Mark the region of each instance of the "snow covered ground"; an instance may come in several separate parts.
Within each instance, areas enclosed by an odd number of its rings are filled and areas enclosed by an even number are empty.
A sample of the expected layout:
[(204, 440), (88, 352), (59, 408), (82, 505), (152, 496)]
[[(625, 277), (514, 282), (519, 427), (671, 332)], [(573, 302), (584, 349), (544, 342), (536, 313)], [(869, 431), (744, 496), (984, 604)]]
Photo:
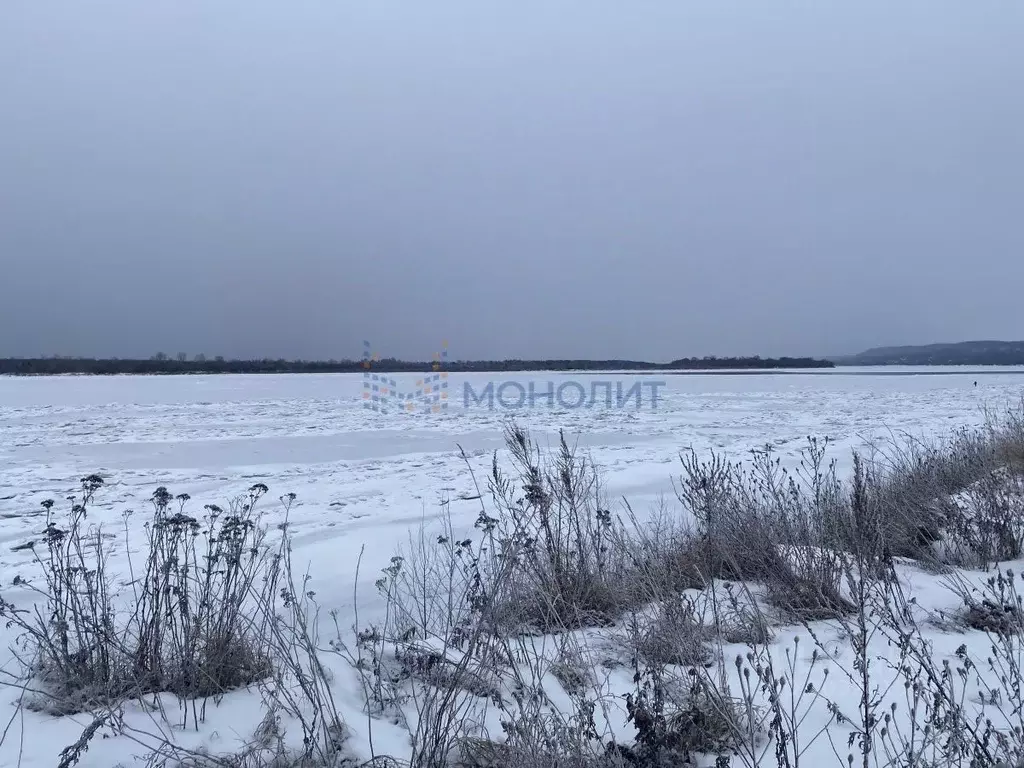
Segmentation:
[[(376, 608), (371, 582), (413, 525), (438, 513), (440, 496), (473, 492), (470, 474), (457, 453), (461, 444), (479, 475), (486, 473), (493, 451), (501, 448), (503, 424), (513, 416), (545, 444), (562, 428), (578, 439), (601, 469), (611, 498), (626, 497), (640, 513), (670, 496), (680, 450), (722, 450), (737, 458), (750, 449), (771, 442), (784, 457), (793, 458), (807, 436), (829, 437), (837, 444), (832, 454), (845, 465), (852, 447), (902, 431), (926, 437), (984, 421), (986, 409), (998, 412), (1019, 403), (1024, 389), (1024, 370), (928, 369), (840, 369), (814, 372), (738, 374), (528, 374), (451, 376), (449, 409), (437, 414), (378, 413), (364, 407), (360, 375), (319, 375), (0, 378), (0, 588), (10, 600), (12, 580), (32, 574), (31, 554), (11, 549), (40, 531), (40, 501), (74, 493), (82, 476), (97, 472), (108, 482), (97, 498), (95, 521), (118, 530), (127, 507), (143, 513), (156, 486), (193, 496), (193, 504), (223, 503), (258, 481), (270, 486), (270, 499), (292, 492), (299, 496), (292, 513), (296, 563), (309, 564), (321, 605), (340, 612), (343, 626), (351, 615), (357, 586), (367, 622)], [(664, 381), (656, 408), (650, 407), (646, 388), (641, 408), (572, 408), (540, 406), (516, 411), (463, 403), (465, 381), (478, 393), (490, 382), (535, 382), (537, 391), (575, 380), (588, 391), (591, 381), (652, 381)], [(58, 720), (30, 714), (15, 721), (0, 747), (0, 765), (51, 766), (60, 747), (75, 740), (88, 717)], [(214, 714), (204, 740), (226, 750), (235, 738), (243, 741), (259, 720), (259, 702), (243, 695), (232, 698), (231, 715)], [(115, 739), (95, 741), (80, 766), (105, 766), (128, 763), (141, 747)], [(470, 527), (478, 506), (454, 503), (455, 524)], [(14, 706), (17, 689), (0, 690), (0, 704)], [(366, 546), (360, 584), (356, 585), (356, 554)], [(279, 511), (272, 501), (263, 506), (272, 520)], [(394, 377), (411, 386), (415, 374)]]
[[(719, 449), (736, 456), (770, 442), (784, 455), (794, 455), (808, 435), (834, 439), (836, 458), (846, 461), (853, 446), (896, 431), (922, 435), (982, 422), (985, 409), (1002, 410), (1018, 401), (1024, 389), (1022, 371), (983, 375), (969, 369), (943, 375), (863, 375), (855, 368), (803, 374), (662, 375), (657, 408), (649, 408), (646, 396), (640, 408), (549, 408), (541, 397), (536, 408), (519, 410), (463, 404), (463, 383), (469, 381), (475, 392), (513, 376), (452, 375), (449, 411), (438, 414), (378, 413), (363, 407), (361, 375), (0, 378), (0, 578), (25, 558), (8, 550), (38, 527), (32, 516), (44, 498), (60, 499), (77, 489), (79, 477), (96, 471), (109, 481), (99, 501), (117, 520), (124, 507), (142, 508), (158, 484), (204, 503), (223, 502), (258, 481), (269, 485), (272, 498), (292, 491), (299, 496), (294, 518), (296, 533), (325, 548), (338, 539), (369, 544), (386, 560), (386, 543), (403, 537), (409, 522), (433, 513), (444, 489), (470, 490), (468, 472), (456, 455), (460, 444), (482, 471), (501, 444), (502, 425), (513, 415), (543, 442), (555, 438), (560, 427), (579, 439), (602, 469), (612, 498), (624, 496), (641, 509), (670, 491), (680, 450)], [(513, 375), (524, 387), (578, 381), (589, 390), (590, 381), (624, 380), (623, 390), (643, 378), (624, 374), (570, 375)], [(412, 384), (414, 374), (399, 376)]]

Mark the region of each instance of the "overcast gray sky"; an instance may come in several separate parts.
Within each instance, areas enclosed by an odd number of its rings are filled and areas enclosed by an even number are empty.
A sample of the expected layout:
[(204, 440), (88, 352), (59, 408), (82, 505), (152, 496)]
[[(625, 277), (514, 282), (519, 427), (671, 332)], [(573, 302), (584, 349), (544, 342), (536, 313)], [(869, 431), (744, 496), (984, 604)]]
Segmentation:
[(79, 354), (128, 357), (183, 351), (230, 356), (358, 357), (365, 337), (383, 354), (426, 360), (445, 338), (454, 357), (624, 357), (663, 360), (690, 354), (839, 354), (874, 345), (1024, 336), (1024, 4), (1018, 0), (778, 1), (745, 0), (417, 1), (110, 0), (86, 3), (3, 0), (0, 20), (0, 355)]

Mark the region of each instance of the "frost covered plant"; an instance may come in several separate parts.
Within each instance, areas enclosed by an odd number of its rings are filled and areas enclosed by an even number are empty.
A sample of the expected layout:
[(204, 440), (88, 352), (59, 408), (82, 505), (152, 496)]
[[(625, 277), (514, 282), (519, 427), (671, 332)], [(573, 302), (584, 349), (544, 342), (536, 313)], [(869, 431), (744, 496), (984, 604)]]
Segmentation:
[(356, 628), (356, 647), (351, 651), (340, 644), (336, 647), (356, 668), (361, 677), (368, 713), (403, 724), (410, 732), (409, 765), (426, 768), (443, 764), (460, 751), (473, 723), (488, 706), (502, 703), (502, 670), (510, 661), (496, 630), (496, 595), (501, 591), (517, 561), (515, 557), (499, 560), (493, 521), (482, 507), (475, 524), (476, 537), (456, 537), (445, 500), (442, 527), (434, 535), (423, 526), (383, 570), (375, 585), (386, 606), (382, 623)]
[[(266, 643), (267, 615), (247, 611), (256, 604), (253, 596), (264, 587), (271, 559), (265, 543), (266, 531), (254, 509), (268, 487), (258, 483), (226, 511), (215, 505), (205, 506), (206, 515), (199, 519), (186, 514), (187, 494), (174, 497), (162, 486), (153, 495), (154, 517), (147, 523), (148, 553), (139, 590), (133, 596), (138, 607), (127, 623), (128, 644), (132, 647), (133, 676), (145, 690), (169, 690), (190, 701), (218, 695), (268, 677), (272, 666)], [(193, 705), (193, 720), (198, 717)]]
[(893, 556), (972, 567), (1019, 556), (1023, 540), (1019, 516), (1020, 466), (1015, 459), (1022, 445), (1012, 414), (1004, 421), (993, 419), (982, 429), (959, 429), (945, 441), (927, 441), (906, 436), (901, 440), (892, 439), (875, 449), (868, 463), (871, 480), (871, 491), (882, 511), (884, 542)]
[(687, 598), (680, 596), (665, 601), (662, 605), (635, 612), (628, 622), (627, 627), (632, 646), (639, 655), (648, 662), (662, 666), (669, 665), (691, 666), (705, 664), (710, 658), (710, 652), (707, 646), (712, 631), (702, 625), (691, 602)]
[(677, 486), (677, 495), (684, 509), (696, 519), (693, 552), (706, 579), (749, 580), (765, 583), (770, 600), (782, 610), (800, 620), (849, 612), (853, 607), (840, 595), (844, 577), (844, 561), (834, 551), (840, 543), (842, 521), (849, 507), (833, 465), (824, 463), (827, 442), (809, 438), (796, 471), (786, 469), (770, 445), (752, 452), (750, 463), (732, 462), (714, 453), (707, 459), (699, 459), (691, 452), (682, 456), (683, 475)]
[(16, 582), (43, 599), (44, 604), (22, 609), (0, 597), (0, 615), (23, 632), (20, 643), (24, 665), (45, 687), (53, 701), (41, 701), (40, 706), (54, 707), (58, 711), (73, 711), (93, 703), (122, 695), (131, 685), (122, 637), (115, 623), (115, 604), (107, 567), (107, 547), (99, 529), (87, 523), (89, 505), (105, 481), (96, 474), (81, 479), (80, 494), (68, 496), (69, 510), (63, 521), (53, 512), (54, 502), (46, 499), (42, 504), (47, 519), (40, 539), (27, 544), (43, 574), (42, 584), (19, 578)]
[(525, 430), (514, 424), (506, 430), (505, 443), (515, 469), (511, 477), (501, 470), (495, 457), (488, 482), (493, 509), (484, 512), (503, 557), (513, 557), (517, 565), (509, 576), (499, 609), (502, 621), (509, 626), (537, 630), (609, 625), (636, 600), (630, 589), (626, 552), (616, 542), (619, 525), (603, 500), (599, 475), (592, 464), (569, 445), (563, 432), (553, 457), (542, 454)]
[(632, 745), (617, 744), (617, 752), (630, 764), (639, 766), (666, 767), (689, 763), (695, 754), (717, 755), (721, 758), (742, 751), (744, 738), (750, 737), (760, 741), (761, 723), (753, 707), (744, 708), (744, 702), (731, 696), (727, 687), (715, 682), (698, 668), (691, 668), (682, 676), (668, 665), (634, 656), (634, 689), (625, 696), (627, 721), (636, 731)]
[(40, 540), (32, 548), (43, 582), (22, 581), (40, 600), (33, 608), (19, 608), (7, 601), (0, 602), (1, 614), (22, 631), (21, 641), (28, 673), (42, 683), (44, 696), (36, 705), (49, 711), (70, 712), (152, 692), (173, 692), (182, 701), (183, 725), (191, 718), (196, 725), (204, 716), (205, 704), (195, 702), (266, 677), (272, 669), (260, 621), (248, 611), (254, 591), (262, 586), (268, 562), (255, 505), (267, 488), (257, 484), (227, 512), (210, 505), (201, 519), (186, 514), (187, 495), (172, 496), (163, 486), (152, 495), (153, 517), (146, 523), (148, 551), (140, 573), (132, 575), (130, 590), (115, 591), (108, 566), (110, 542), (98, 525), (88, 524), (88, 509), (104, 482), (96, 474), (82, 479), (80, 495), (69, 497), (70, 510), (63, 520), (54, 515), (52, 501), (43, 502), (47, 521)]
[(947, 584), (965, 600), (965, 619), (978, 621), (986, 632), (987, 648), (979, 654), (971, 640), (961, 643), (948, 659), (936, 652), (936, 643), (921, 620), (928, 615), (895, 581), (887, 586), (887, 609), (880, 627), (898, 653), (898, 661), (892, 665), (904, 690), (904, 703), (893, 702), (888, 711), (879, 712), (878, 743), (891, 764), (914, 766), (1017, 766), (1024, 763), (1024, 701), (1021, 683), (1022, 662), (1024, 658), (1020, 621), (1014, 617), (1021, 603), (1015, 584), (1019, 577), (1011, 571), (1000, 571), (978, 587), (969, 585), (962, 577), (952, 577)]

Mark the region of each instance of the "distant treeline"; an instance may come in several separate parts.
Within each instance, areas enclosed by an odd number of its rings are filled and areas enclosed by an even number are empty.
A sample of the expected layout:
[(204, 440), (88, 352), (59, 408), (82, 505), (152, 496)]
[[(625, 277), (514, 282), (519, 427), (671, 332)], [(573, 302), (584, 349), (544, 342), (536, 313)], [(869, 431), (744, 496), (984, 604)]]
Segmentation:
[[(115, 375), (135, 374), (308, 373), (361, 372), (365, 369), (361, 360), (338, 360), (316, 361), (273, 359), (245, 360), (230, 360), (219, 357), (208, 359), (203, 356), (188, 359), (181, 355), (175, 358), (159, 355), (149, 359), (104, 359), (61, 357), (43, 358), (0, 358), (0, 375), (49, 375), (72, 374)], [(701, 358), (683, 358), (667, 364), (625, 360), (549, 360), (447, 361), (442, 369), (451, 372), (495, 372), (553, 370), (557, 371), (648, 370), (831, 368), (835, 365), (830, 361), (808, 358), (705, 357)], [(423, 372), (431, 369), (432, 363), (403, 361), (391, 358), (374, 361), (371, 369), (378, 372)]]

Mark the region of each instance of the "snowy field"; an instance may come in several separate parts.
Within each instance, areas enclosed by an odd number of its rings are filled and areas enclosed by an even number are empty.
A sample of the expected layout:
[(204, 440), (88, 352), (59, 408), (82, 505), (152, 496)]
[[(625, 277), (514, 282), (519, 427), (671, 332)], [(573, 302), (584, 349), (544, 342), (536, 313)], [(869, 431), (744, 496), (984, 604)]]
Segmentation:
[[(649, 406), (646, 386), (641, 408), (561, 408), (544, 406), (516, 411), (462, 403), (465, 381), (479, 394), (489, 382), (512, 381), (512, 375), (452, 375), (450, 409), (440, 414), (378, 413), (363, 407), (361, 375), (319, 375), (0, 378), (0, 569), (15, 568), (24, 555), (12, 555), (8, 549), (36, 529), (40, 501), (74, 492), (82, 475), (97, 472), (108, 481), (99, 503), (118, 516), (126, 506), (141, 510), (157, 485), (204, 503), (222, 503), (258, 481), (269, 485), (272, 499), (292, 491), (299, 496), (294, 518), (298, 534), (327, 549), (335, 539), (357, 540), (375, 548), (402, 536), (409, 523), (434, 512), (444, 490), (469, 491), (467, 467), (457, 458), (460, 444), (483, 471), (501, 442), (503, 424), (513, 415), (543, 443), (555, 438), (560, 427), (582, 444), (602, 469), (612, 498), (625, 496), (640, 509), (669, 493), (680, 451), (717, 449), (736, 457), (771, 442), (783, 456), (796, 454), (808, 434), (836, 441), (835, 457), (846, 463), (850, 448), (892, 432), (928, 435), (983, 421), (985, 408), (1001, 412), (1024, 394), (1024, 370), (992, 372), (959, 368), (936, 376), (934, 369), (883, 369), (840, 369), (814, 373), (632, 376), (628, 374), (516, 374), (515, 380), (542, 392), (548, 383), (581, 382), (622, 380), (624, 391), (635, 381), (663, 380), (656, 409)], [(412, 385), (415, 374), (397, 376)]]
[[(0, 580), (6, 595), (14, 578), (31, 575), (31, 553), (13, 549), (40, 532), (40, 501), (74, 493), (82, 476), (96, 472), (107, 481), (97, 500), (95, 521), (115, 530), (123, 528), (123, 510), (147, 512), (152, 491), (163, 484), (174, 494), (189, 493), (195, 505), (225, 502), (258, 481), (271, 488), (264, 509), (272, 521), (279, 512), (275, 498), (287, 493), (298, 494), (292, 514), (296, 562), (309, 566), (321, 605), (349, 621), (357, 588), (369, 621), (374, 611), (372, 581), (413, 525), (438, 514), (440, 497), (473, 493), (472, 479), (457, 450), (462, 446), (479, 478), (486, 474), (493, 451), (502, 448), (502, 426), (513, 416), (543, 443), (556, 440), (559, 427), (580, 444), (601, 469), (611, 499), (627, 498), (640, 513), (671, 497), (680, 451), (716, 449), (740, 459), (749, 449), (771, 443), (784, 457), (793, 458), (807, 436), (829, 437), (842, 467), (848, 465), (851, 449), (893, 434), (944, 435), (956, 427), (984, 422), (986, 409), (997, 413), (1019, 403), (1024, 390), (1024, 370), (842, 369), (794, 373), (653, 375), (664, 383), (655, 409), (646, 396), (639, 409), (538, 407), (516, 411), (462, 403), (466, 380), (478, 393), (490, 381), (534, 382), (541, 392), (549, 383), (625, 380), (626, 386), (646, 378), (624, 374), (452, 375), (450, 407), (440, 414), (378, 413), (364, 407), (360, 375), (318, 375), (0, 378)], [(75, 740), (82, 724), (31, 716), (18, 724), (51, 746)], [(0, 749), (0, 765), (39, 765), (54, 765), (54, 751), (28, 749), (9, 733)], [(111, 766), (113, 756), (129, 764), (132, 753), (99, 742), (80, 765)], [(454, 502), (455, 525), (471, 526), (478, 505)], [(259, 703), (243, 699), (238, 722), (258, 722)], [(361, 547), (366, 547), (360, 582), (356, 585), (356, 559)], [(0, 696), (0, 704), (15, 703), (18, 691)], [(412, 384), (415, 374), (395, 376)], [(234, 735), (220, 733), (225, 746)]]
[[(1024, 369), (995, 372), (971, 369), (883, 369), (793, 373), (632, 376), (628, 374), (571, 375), (554, 373), (451, 376), (449, 409), (439, 414), (377, 413), (363, 406), (361, 375), (268, 375), (0, 378), (0, 583), (8, 583), (29, 555), (9, 550), (38, 531), (39, 502), (76, 492), (80, 478), (95, 471), (108, 481), (97, 502), (106, 523), (120, 527), (123, 510), (145, 511), (154, 488), (164, 485), (174, 494), (188, 493), (197, 504), (224, 503), (259, 481), (270, 487), (270, 501), (286, 493), (298, 494), (292, 518), (297, 543), (319, 574), (321, 563), (348, 584), (355, 575), (355, 562), (335, 556), (367, 546), (368, 581), (414, 524), (437, 513), (440, 497), (472, 493), (472, 481), (457, 446), (464, 448), (480, 478), (486, 474), (493, 451), (502, 447), (502, 427), (513, 416), (543, 444), (556, 439), (559, 428), (584, 447), (602, 471), (610, 498), (627, 498), (638, 512), (671, 498), (680, 451), (716, 449), (735, 457), (770, 442), (783, 456), (794, 457), (808, 436), (828, 437), (837, 443), (832, 455), (846, 465), (852, 448), (896, 432), (926, 437), (984, 421), (986, 409), (999, 412), (1018, 402), (1024, 392)], [(539, 392), (576, 380), (590, 393), (590, 382), (622, 380), (624, 392), (636, 381), (662, 380), (657, 407), (650, 407), (647, 386), (640, 407), (502, 409), (463, 403), (465, 381), (476, 392), (512, 379)], [(415, 383), (414, 373), (397, 375), (399, 386)], [(466, 524), (471, 525), (477, 507), (466, 503)], [(352, 603), (348, 587), (338, 602)], [(276, 504), (267, 500), (265, 510), (273, 516)]]

